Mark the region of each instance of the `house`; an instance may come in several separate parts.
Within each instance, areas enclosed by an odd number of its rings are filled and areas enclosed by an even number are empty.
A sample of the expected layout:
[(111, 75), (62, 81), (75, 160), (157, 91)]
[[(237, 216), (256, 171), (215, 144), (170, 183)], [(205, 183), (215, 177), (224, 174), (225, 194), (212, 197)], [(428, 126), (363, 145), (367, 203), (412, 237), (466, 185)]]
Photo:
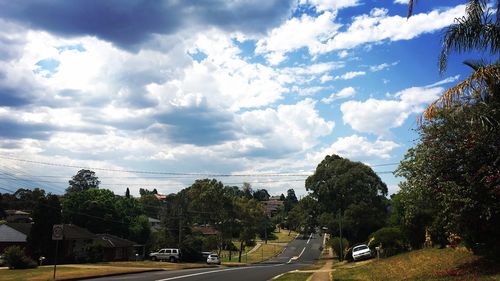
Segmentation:
[(207, 236), (218, 235), (219, 233), (220, 232), (213, 227), (209, 225), (202, 225), (200, 226), (192, 226), (191, 229), (192, 232), (195, 233), (197, 232), (203, 234), (201, 235)]
[(272, 199), (274, 200), (270, 200), (264, 201), (262, 202), (264, 206), (266, 215), (269, 216), (271, 216), (277, 213), (279, 209), (283, 207), (284, 202), (283, 201)]
[(154, 194), (154, 195), (156, 198), (157, 199), (161, 201), (165, 201), (167, 199), (167, 195), (159, 194)]
[(136, 243), (132, 241), (112, 235), (108, 234), (97, 234), (94, 241), (100, 244), (103, 248), (103, 261), (124, 261), (132, 259), (134, 254), (134, 246), (136, 246)]
[(30, 213), (24, 211), (18, 210), (5, 210), (5, 215), (6, 215), (5, 219), (7, 222), (18, 223), (31, 223), (32, 221), (31, 216), (30, 218)]
[(18, 246), (26, 248), (27, 244), (27, 238), (31, 230), (32, 223), (8, 223), (0, 225), (0, 254), (8, 247), (13, 246)]
[(68, 262), (79, 262), (87, 260), (87, 255), (86, 251), (88, 246), (96, 239), (96, 235), (91, 232), (85, 228), (80, 227), (72, 224), (63, 224), (63, 239), (59, 245), (61, 257), (61, 260)]
[(151, 229), (153, 231), (158, 231), (161, 227), (161, 221), (159, 219), (148, 217), (148, 221)]

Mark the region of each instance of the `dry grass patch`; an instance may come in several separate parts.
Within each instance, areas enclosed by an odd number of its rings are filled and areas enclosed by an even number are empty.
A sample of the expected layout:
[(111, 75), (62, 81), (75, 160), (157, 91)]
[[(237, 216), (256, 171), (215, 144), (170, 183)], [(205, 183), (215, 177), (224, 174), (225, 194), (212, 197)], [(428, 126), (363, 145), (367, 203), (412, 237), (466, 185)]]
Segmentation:
[(272, 240), (268, 240), (274, 243), (287, 243), (293, 240), (294, 240), (297, 235), (297, 233), (293, 231), (288, 236), (289, 232), (288, 230), (283, 230), (283, 229), (279, 232), (273, 232), (273, 233), (276, 237), (276, 239)]
[(359, 263), (334, 264), (334, 270), (333, 275), (335, 281), (362, 281), (366, 280), (381, 281), (411, 280), (415, 281), (434, 280), (438, 281), (459, 280), (500, 280), (500, 264), (487, 261), (464, 250), (442, 249), (425, 249), (414, 251), (385, 259), (368, 261)]
[[(141, 272), (146, 269), (140, 268), (112, 267), (113, 266), (99, 267), (93, 266), (89, 267), (81, 266), (76, 267), (66, 266), (58, 266), (57, 271), (57, 280), (72, 279), (70, 278), (82, 277), (101, 276), (111, 274)], [(52, 280), (53, 274), (53, 267), (40, 267), (35, 269), (15, 270), (0, 270), (0, 281), (45, 281)]]

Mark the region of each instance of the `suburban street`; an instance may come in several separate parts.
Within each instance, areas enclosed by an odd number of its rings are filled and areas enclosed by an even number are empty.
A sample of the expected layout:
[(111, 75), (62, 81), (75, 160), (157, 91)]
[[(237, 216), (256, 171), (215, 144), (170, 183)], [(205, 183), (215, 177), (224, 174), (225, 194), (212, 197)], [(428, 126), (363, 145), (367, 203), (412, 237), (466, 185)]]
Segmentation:
[(268, 280), (280, 274), (297, 269), (305, 265), (314, 263), (319, 257), (321, 252), (320, 248), (323, 242), (323, 237), (317, 234), (313, 234), (305, 239), (296, 239), (290, 242), (283, 252), (278, 256), (261, 264), (257, 264), (241, 267), (225, 268), (225, 267), (197, 269), (165, 271), (124, 275), (119, 276), (89, 279), (88, 280), (102, 281), (119, 280), (135, 280), (158, 281), (178, 280), (189, 281), (233, 280), (244, 281), (261, 281)]

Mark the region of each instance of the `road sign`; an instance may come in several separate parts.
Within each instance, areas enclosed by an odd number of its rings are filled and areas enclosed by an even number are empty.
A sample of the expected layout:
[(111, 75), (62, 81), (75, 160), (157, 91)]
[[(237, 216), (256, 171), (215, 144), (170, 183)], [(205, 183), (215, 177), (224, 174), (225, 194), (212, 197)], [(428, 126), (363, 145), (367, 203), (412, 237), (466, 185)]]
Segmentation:
[(53, 225), (52, 240), (63, 240), (63, 225), (61, 224), (57, 224), (59, 225)]

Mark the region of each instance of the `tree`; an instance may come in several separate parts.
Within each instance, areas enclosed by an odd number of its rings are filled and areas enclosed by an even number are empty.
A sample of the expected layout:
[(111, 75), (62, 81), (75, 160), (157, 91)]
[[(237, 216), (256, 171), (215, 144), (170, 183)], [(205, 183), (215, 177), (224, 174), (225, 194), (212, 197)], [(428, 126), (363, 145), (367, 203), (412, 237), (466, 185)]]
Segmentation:
[(69, 186), (66, 190), (67, 193), (81, 191), (93, 188), (95, 189), (99, 188), (100, 180), (99, 182), (98, 177), (95, 176), (95, 172), (94, 172), (90, 170), (83, 169), (78, 171), (76, 175), (72, 177), (72, 178), (69, 182)]
[(265, 189), (257, 189), (253, 194), (253, 198), (258, 201), (265, 201), (269, 200), (270, 196), (267, 190)]
[(52, 229), (54, 224), (61, 224), (61, 205), (59, 201), (59, 197), (55, 195), (49, 194), (46, 196), (40, 197), (37, 201), (36, 205), (32, 213), (33, 224), (27, 239), (28, 247), (32, 254), (33, 258), (37, 259), (41, 256), (44, 256), (50, 260), (52, 260), (54, 253), (54, 241), (52, 241)]
[(130, 198), (130, 191), (128, 187), (127, 187), (125, 195), (126, 198)]
[(66, 223), (72, 223), (85, 228), (95, 233), (108, 233), (123, 237), (127, 236), (128, 229), (127, 222), (123, 220), (122, 210), (118, 209), (116, 203), (118, 199), (113, 192), (105, 189), (90, 188), (77, 192), (70, 192), (65, 195), (62, 203), (63, 209), (63, 218)]
[[(361, 242), (366, 240), (368, 235), (385, 224), (387, 214), (386, 201), (385, 197), (388, 191), (386, 186), (371, 168), (360, 162), (353, 162), (336, 155), (326, 156), (326, 157), (317, 167), (314, 174), (306, 179), (306, 189), (312, 191), (311, 195), (317, 200), (320, 208), (320, 212), (330, 214), (331, 218), (339, 217), (341, 223), (345, 224), (345, 233), (348, 239), (352, 242)], [(331, 234), (340, 229), (328, 229)]]
[(300, 233), (305, 236), (311, 233), (314, 233), (317, 226), (318, 208), (318, 204), (317, 200), (310, 195), (308, 195), (301, 199), (289, 213), (288, 216), (289, 229), (294, 230)]
[(293, 189), (289, 189), (288, 188), (286, 197), (284, 199), (284, 210), (286, 214), (298, 203), (298, 199), (297, 198), (294, 190)]
[(239, 237), (240, 245), (238, 261), (241, 262), (241, 258), (243, 250), (245, 246), (248, 241), (254, 239), (259, 230), (259, 223), (263, 220), (264, 214), (264, 210), (261, 204), (253, 199), (239, 198), (235, 198), (234, 202), (235, 210), (237, 215), (236, 219), (238, 220), (239, 224)]
[(424, 202), (427, 198), (421, 196), (429, 193), (434, 198), (436, 213), (432, 214), (434, 219), (447, 235), (458, 234), (463, 240), (466, 246), (478, 253), (492, 254), (500, 252), (500, 242), (492, 237), (500, 236), (500, 173), (500, 130), (496, 129), (491, 130), (482, 126), (478, 126), (472, 121), (483, 115), (492, 116), (496, 120), (500, 120), (500, 114), (497, 109), (499, 105), (497, 100), (491, 103), (476, 103), (466, 108), (452, 109), (443, 109), (438, 112), (437, 118), (420, 128), (420, 142), (401, 163), (396, 175), (405, 177), (406, 181), (405, 189), (417, 195), (416, 198)]

